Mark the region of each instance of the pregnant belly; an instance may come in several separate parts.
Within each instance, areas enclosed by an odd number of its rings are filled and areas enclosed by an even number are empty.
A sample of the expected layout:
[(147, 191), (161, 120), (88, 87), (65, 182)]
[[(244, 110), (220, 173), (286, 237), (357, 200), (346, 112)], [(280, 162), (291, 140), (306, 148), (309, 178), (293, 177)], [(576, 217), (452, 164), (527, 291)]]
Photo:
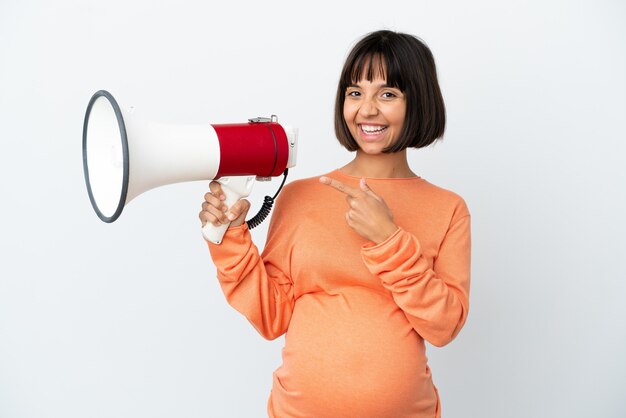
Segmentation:
[[(282, 416), (346, 416), (373, 417), (434, 416), (437, 400), (426, 359), (423, 339), (413, 330), (405, 316), (391, 298), (364, 288), (349, 288), (336, 295), (320, 293), (303, 295), (297, 300), (283, 349), (283, 364), (274, 374), (274, 386), (272, 390), (272, 401), (277, 414), (282, 405), (285, 409)], [(425, 411), (431, 415), (420, 415)]]

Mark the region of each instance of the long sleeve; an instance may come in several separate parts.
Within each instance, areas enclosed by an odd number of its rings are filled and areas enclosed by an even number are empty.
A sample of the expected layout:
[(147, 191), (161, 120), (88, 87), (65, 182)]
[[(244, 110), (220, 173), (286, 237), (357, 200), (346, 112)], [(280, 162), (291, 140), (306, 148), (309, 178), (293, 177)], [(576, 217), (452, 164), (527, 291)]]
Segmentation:
[(281, 220), (281, 206), (279, 197), (270, 223), (267, 240), (262, 256), (252, 241), (250, 232), (246, 223), (228, 229), (220, 245), (207, 242), (212, 257), (217, 269), (217, 276), (226, 299), (231, 306), (244, 315), (260, 334), (268, 340), (273, 340), (286, 332), (290, 321), (294, 305), (293, 283), (289, 271), (290, 256), (285, 235), (289, 233)]
[(361, 249), (361, 256), (370, 272), (380, 278), (384, 287), (392, 292), (394, 300), (403, 311), (417, 333), (432, 344), (441, 347), (452, 341), (460, 331), (466, 321), (469, 309), (470, 265), (470, 215), (466, 214), (455, 220), (448, 229), (431, 269), (422, 253), (419, 240), (412, 234), (400, 228), (385, 241), (375, 245), (371, 242), (363, 245)]

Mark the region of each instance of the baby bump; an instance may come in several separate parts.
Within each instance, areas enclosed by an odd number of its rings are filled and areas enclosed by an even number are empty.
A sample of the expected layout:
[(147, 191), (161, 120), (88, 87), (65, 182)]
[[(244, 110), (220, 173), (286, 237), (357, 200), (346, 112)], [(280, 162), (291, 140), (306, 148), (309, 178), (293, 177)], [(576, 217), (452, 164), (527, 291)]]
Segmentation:
[[(364, 288), (358, 288), (335, 295), (318, 293), (303, 295), (297, 300), (286, 337), (283, 352), (283, 365), (274, 374), (283, 395), (292, 397), (292, 401), (307, 399), (311, 402), (323, 399), (329, 405), (340, 405), (347, 408), (373, 408), (414, 408), (421, 403), (431, 404), (436, 399), (424, 349), (424, 342), (412, 328), (403, 313), (391, 298)], [(385, 414), (379, 410), (380, 417)]]

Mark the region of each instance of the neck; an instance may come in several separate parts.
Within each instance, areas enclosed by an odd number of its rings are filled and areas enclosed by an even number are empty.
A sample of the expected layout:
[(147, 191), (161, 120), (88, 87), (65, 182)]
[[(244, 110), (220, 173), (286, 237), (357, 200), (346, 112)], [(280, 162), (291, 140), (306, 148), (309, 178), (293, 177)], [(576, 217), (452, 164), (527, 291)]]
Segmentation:
[(353, 176), (375, 178), (396, 178), (417, 177), (409, 167), (406, 155), (406, 149), (402, 151), (395, 153), (370, 155), (359, 149), (356, 153), (356, 157), (349, 163), (340, 169), (344, 172)]

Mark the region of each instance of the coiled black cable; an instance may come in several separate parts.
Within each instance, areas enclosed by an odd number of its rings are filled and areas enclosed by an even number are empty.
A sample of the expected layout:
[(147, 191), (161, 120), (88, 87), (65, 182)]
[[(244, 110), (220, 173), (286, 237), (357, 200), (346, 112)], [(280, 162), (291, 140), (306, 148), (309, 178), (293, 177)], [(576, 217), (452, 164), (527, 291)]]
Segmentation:
[(277, 192), (273, 197), (265, 196), (262, 206), (254, 217), (247, 221), (248, 227), (249, 229), (253, 229), (260, 224), (266, 219), (270, 212), (272, 208), (274, 201), (280, 192), (286, 180), (288, 173), (288, 169), (285, 169), (283, 179), (281, 184)]

